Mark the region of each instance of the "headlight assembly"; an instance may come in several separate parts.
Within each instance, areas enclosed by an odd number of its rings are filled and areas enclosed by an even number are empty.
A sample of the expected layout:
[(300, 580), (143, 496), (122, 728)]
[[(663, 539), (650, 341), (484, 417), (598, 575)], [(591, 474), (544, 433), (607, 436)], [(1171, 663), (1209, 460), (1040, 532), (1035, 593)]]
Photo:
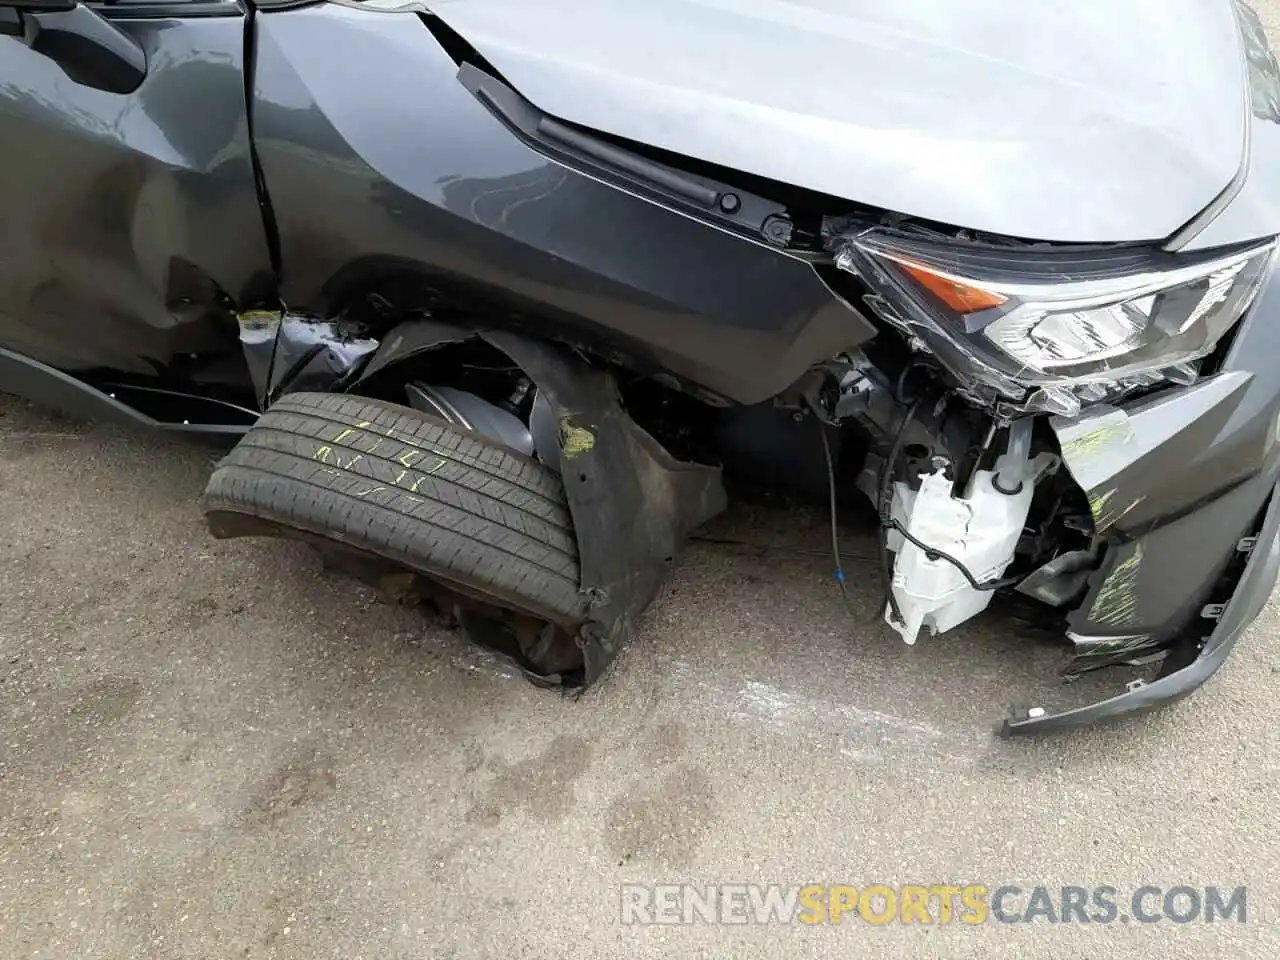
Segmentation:
[(1275, 240), (1223, 252), (1186, 256), (1136, 248), (1072, 251), (1026, 247), (1009, 248), (927, 241), (875, 229), (839, 241), (836, 265), (861, 277), (873, 292), (866, 300), (882, 317), (921, 341), (978, 398), (1003, 400), (1019, 407), (1074, 415), (1082, 404), (1165, 379), (1184, 381), (1195, 378), (1197, 361), (1207, 356), (1249, 307), (1267, 275), (1276, 250)]

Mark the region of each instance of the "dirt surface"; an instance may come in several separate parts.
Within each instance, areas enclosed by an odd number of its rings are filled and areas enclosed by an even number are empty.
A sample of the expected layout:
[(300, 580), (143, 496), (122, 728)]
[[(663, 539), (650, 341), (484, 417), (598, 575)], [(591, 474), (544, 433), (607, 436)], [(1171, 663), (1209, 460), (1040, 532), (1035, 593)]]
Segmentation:
[[(821, 511), (737, 508), (712, 534), (812, 548), (814, 555), (694, 543), (642, 632), (603, 683), (576, 702), (534, 688), (497, 660), (321, 566), (305, 547), (274, 541), (211, 541), (195, 504), (217, 450), (67, 420), (0, 398), (0, 586), (0, 956), (315, 957), (628, 956), (660, 946), (677, 956), (846, 956), (859, 945), (903, 955), (964, 957), (1195, 956), (1209, 944), (1245, 955), (1280, 945), (1272, 926), (1280, 844), (1275, 835), (1278, 706), (1274, 703), (1276, 612), (1270, 609), (1217, 680), (1189, 702), (1122, 727), (1040, 742), (998, 742), (989, 731), (1010, 699), (1099, 695), (1116, 677), (1064, 692), (1046, 683), (1064, 655), (997, 616), (912, 649), (868, 622), (875, 600), (873, 567), (855, 557), (851, 611), (841, 604), (822, 553), (826, 521)], [(1247, 926), (1011, 927), (638, 927), (619, 924), (620, 883), (746, 881), (793, 883), (945, 882), (1250, 885)], [(853, 533), (848, 552), (868, 556), (873, 544)]]
[[(990, 730), (1009, 704), (1098, 697), (1124, 680), (1101, 677), (1065, 691), (1048, 682), (1064, 653), (998, 615), (912, 649), (874, 625), (874, 568), (855, 558), (850, 610), (833, 587), (822, 511), (739, 506), (712, 534), (794, 545), (813, 554), (694, 543), (637, 638), (601, 685), (575, 702), (537, 689), (456, 636), (322, 568), (307, 548), (274, 541), (211, 541), (195, 504), (217, 450), (63, 419), (0, 396), (0, 957), (632, 957), (654, 952), (675, 957), (1259, 957), (1280, 954), (1279, 705), (1274, 699), (1280, 612), (1273, 601), (1216, 680), (1186, 703), (1121, 726), (1034, 742), (998, 742)], [(1248, 924), (889, 926), (624, 926), (618, 921), (621, 883), (1013, 883), (1025, 886), (1249, 885)], [(870, 556), (872, 542), (850, 530), (850, 553)], [(1280, 26), (1280, 1), (1261, 4), (1270, 26)]]

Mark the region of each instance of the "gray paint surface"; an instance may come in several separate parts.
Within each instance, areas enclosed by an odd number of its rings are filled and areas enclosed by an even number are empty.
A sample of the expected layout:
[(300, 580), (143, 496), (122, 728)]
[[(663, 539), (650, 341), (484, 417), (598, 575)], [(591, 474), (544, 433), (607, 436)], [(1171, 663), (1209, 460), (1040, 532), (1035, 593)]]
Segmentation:
[[(604, 341), (603, 350), (622, 350), (741, 403), (759, 402), (786, 388), (814, 364), (867, 339), (875, 329), (836, 298), (810, 265), (717, 229), (555, 163), (516, 139), (457, 79), (457, 68), (416, 15), (321, 3), (259, 16), (253, 115), (256, 146), (280, 235), (283, 299), (295, 310), (325, 313), (369, 286), (422, 290), (449, 278), (489, 297), (521, 296), (544, 307), (543, 331), (557, 318), (572, 336)], [(396, 91), (395, 95), (370, 98), (368, 89)]]
[(1250, 98), (1249, 139), (1248, 159), (1241, 172), (1243, 178), (1238, 191), (1216, 217), (1205, 219), (1183, 249), (1189, 250), (1208, 249), (1280, 233), (1280, 65), (1266, 40), (1264, 17), (1270, 10), (1264, 6), (1259, 13), (1240, 0), (1238, 10), (1245, 46)]
[(485, 55), (534, 105), (561, 118), (686, 155), (894, 211), (995, 233), (1057, 241), (1128, 241), (1164, 238), (1205, 208), (1229, 183), (1243, 161), (1247, 81), (1231, 0), (1106, 0), (1013, 4), (997, 0), (804, 0), (543, 0), (439, 0), (431, 9)]
[(221, 296), (237, 302), (262, 286), (271, 271), (252, 168), (244, 96), (244, 16), (234, 15), (189, 20), (120, 20), (117, 26), (135, 39), (148, 56), (148, 75), (136, 92), (122, 96), (72, 81), (54, 61), (12, 37), (0, 36), (0, 141), (6, 148), (0, 178), (0, 345), (62, 369), (112, 368), (145, 374), (192, 353), (239, 352), (208, 320), (221, 315)]

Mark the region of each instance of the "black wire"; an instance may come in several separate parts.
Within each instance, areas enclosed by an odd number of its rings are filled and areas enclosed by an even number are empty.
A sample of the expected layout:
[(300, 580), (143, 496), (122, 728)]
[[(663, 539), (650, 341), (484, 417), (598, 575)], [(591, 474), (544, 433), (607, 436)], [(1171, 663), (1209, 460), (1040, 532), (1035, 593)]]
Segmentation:
[(899, 623), (904, 622), (898, 603), (892, 589), (892, 554), (888, 546), (888, 532), (891, 527), (891, 486), (894, 469), (904, 441), (908, 425), (912, 422), (925, 398), (923, 392), (909, 406), (903, 417), (882, 467), (876, 505), (880, 524), (880, 575), (882, 591), (882, 602), (875, 612), (876, 620), (886, 605), (890, 608), (892, 618)]
[(905, 392), (906, 381), (912, 372), (916, 368), (916, 364), (909, 364), (902, 369), (896, 379), (893, 389), (893, 395), (895, 400), (900, 404), (905, 404), (911, 402), (907, 398)]
[[(960, 560), (923, 542), (907, 531), (903, 525), (891, 516), (891, 486), (894, 467), (900, 454), (908, 425), (913, 421), (925, 397), (921, 393), (911, 404), (903, 416), (881, 471), (877, 505), (881, 533), (880, 570), (885, 601), (875, 611), (877, 620), (886, 603), (890, 607), (893, 619), (899, 623), (905, 622), (892, 589), (891, 553), (888, 548), (887, 538), (890, 530), (897, 530), (905, 540), (913, 544), (931, 559), (943, 559), (958, 569), (974, 590), (986, 592), (1016, 585), (1023, 577), (1002, 578), (986, 582), (980, 582)], [(838, 530), (836, 478), (834, 464), (823, 420), (814, 409), (823, 448), (828, 477), (832, 554), (835, 565), (835, 577), (847, 606), (849, 601), (840, 550)]]
[(907, 531), (899, 521), (891, 519), (886, 529), (895, 529), (908, 541), (924, 552), (929, 559), (938, 558), (943, 559), (958, 569), (973, 588), (978, 591), (992, 591), (1020, 583), (1025, 578), (1017, 576), (984, 582), (978, 581), (966, 566), (958, 559), (923, 542)]
[(835, 567), (834, 577), (838, 583), (845, 606), (852, 612), (846, 584), (847, 578), (841, 561), (838, 531), (837, 504), (837, 484), (834, 464), (826, 431), (826, 420), (821, 410), (812, 398), (806, 398), (810, 409), (815, 418), (822, 443), (828, 476), (829, 498), (832, 550)]
[(837, 521), (837, 491), (834, 465), (824, 424), (819, 419), (818, 429), (821, 436), (828, 474), (830, 510), (830, 518), (832, 549), (835, 566), (835, 578), (847, 602), (846, 576), (843, 569), (840, 552)]
[(835, 566), (835, 578), (839, 587), (843, 603), (851, 615), (854, 611), (847, 590), (846, 577), (840, 552), (837, 518), (837, 484), (834, 464), (824, 423), (819, 417), (818, 428), (821, 436), (828, 474), (832, 550)]

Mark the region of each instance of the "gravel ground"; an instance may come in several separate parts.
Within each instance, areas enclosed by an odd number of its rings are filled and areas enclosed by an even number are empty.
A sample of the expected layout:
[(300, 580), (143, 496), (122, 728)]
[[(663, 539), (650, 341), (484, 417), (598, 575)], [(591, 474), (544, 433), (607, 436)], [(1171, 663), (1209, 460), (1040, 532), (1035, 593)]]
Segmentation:
[[(694, 543), (635, 641), (603, 683), (576, 702), (534, 689), (501, 663), (321, 566), (305, 548), (274, 541), (212, 542), (195, 505), (216, 453), (201, 446), (72, 422), (0, 396), (0, 649), (0, 957), (349, 957), (597, 956), (834, 957), (877, 955), (966, 958), (1263, 956), (1280, 954), (1280, 841), (1276, 829), (1279, 705), (1272, 702), (1280, 612), (1273, 601), (1216, 680), (1188, 702), (1118, 727), (1033, 742), (998, 742), (989, 732), (1008, 702), (1097, 697), (1120, 680), (1100, 677), (1065, 692), (1045, 683), (1064, 659), (1058, 647), (1028, 641), (997, 615), (911, 650), (868, 622), (876, 591), (855, 576), (851, 612), (840, 603), (822, 557)], [(629, 926), (618, 923), (620, 884), (681, 882), (1078, 884), (1249, 885), (1248, 924), (907, 926)], [(713, 532), (822, 548), (826, 525), (821, 512), (738, 507)], [(1261, 4), (1270, 25), (1280, 26), (1280, 1)]]

